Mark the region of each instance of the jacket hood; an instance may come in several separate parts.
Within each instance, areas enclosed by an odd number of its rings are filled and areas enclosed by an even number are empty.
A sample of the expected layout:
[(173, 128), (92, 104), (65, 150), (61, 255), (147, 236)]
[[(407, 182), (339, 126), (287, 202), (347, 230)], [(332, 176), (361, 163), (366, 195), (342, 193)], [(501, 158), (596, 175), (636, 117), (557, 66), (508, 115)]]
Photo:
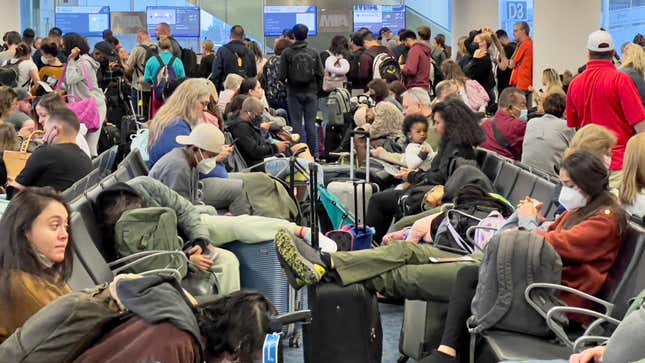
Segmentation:
[(307, 47), (307, 42), (305, 41), (296, 41), (291, 47), (291, 48), (296, 49), (302, 49)]
[(417, 42), (415, 46), (420, 47), (427, 56), (430, 56), (432, 53), (432, 49), (426, 44), (422, 42)]
[(86, 61), (95, 71), (99, 69), (100, 67), (100, 65), (98, 61), (97, 61), (88, 54), (85, 54), (80, 57), (80, 58)]

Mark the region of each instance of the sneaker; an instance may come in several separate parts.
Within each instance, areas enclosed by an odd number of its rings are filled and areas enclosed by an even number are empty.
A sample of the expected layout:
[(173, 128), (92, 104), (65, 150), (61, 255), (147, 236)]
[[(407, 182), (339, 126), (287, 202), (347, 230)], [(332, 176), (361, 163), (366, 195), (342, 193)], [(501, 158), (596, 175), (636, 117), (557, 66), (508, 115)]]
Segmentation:
[(307, 285), (318, 283), (326, 271), (324, 264), (320, 256), (319, 252), (291, 233), (283, 229), (276, 234), (275, 241), (275, 246), (280, 263), (286, 275), (290, 285), (296, 289), (299, 289)]

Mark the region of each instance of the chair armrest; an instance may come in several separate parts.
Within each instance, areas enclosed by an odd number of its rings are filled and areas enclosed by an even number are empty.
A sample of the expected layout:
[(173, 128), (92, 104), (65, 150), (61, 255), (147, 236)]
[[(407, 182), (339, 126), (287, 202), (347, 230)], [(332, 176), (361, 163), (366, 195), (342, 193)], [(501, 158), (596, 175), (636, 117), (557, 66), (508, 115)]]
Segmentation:
[(614, 308), (614, 304), (608, 302), (598, 298), (575, 289), (565, 286), (557, 284), (543, 283), (533, 283), (526, 288), (525, 293), (525, 297), (528, 303), (546, 318), (546, 317), (540, 310), (535, 303), (531, 300), (530, 295), (532, 291), (537, 288), (544, 289), (548, 289), (557, 290), (563, 292), (567, 292), (583, 298), (595, 303), (601, 305), (606, 309), (605, 312), (606, 315), (610, 315)]
[(561, 307), (555, 307), (549, 310), (547, 314), (547, 323), (549, 327), (565, 344), (575, 351), (576, 343), (571, 341), (571, 340), (562, 327), (555, 321), (554, 316), (557, 314), (563, 314), (572, 313), (595, 317), (596, 319), (585, 331), (581, 337), (589, 336), (590, 332), (594, 330), (598, 326), (604, 322), (608, 322), (617, 325), (621, 322), (609, 316), (589, 309), (573, 307), (563, 306)]
[[(114, 261), (108, 265), (114, 274), (117, 274), (125, 270), (142, 262), (158, 257), (166, 255), (173, 255), (178, 257), (185, 262), (188, 262), (188, 259), (185, 254), (181, 251), (144, 251), (123, 258), (118, 260)], [(119, 267), (112, 269), (113, 266), (121, 264), (122, 263), (126, 263)], [(134, 259), (136, 260), (128, 263), (127, 261)]]
[(582, 336), (575, 340), (573, 350), (574, 352), (578, 352), (582, 351), (585, 347), (589, 345), (589, 343), (595, 343), (596, 346), (601, 345), (607, 342), (609, 339), (608, 337), (598, 336)]

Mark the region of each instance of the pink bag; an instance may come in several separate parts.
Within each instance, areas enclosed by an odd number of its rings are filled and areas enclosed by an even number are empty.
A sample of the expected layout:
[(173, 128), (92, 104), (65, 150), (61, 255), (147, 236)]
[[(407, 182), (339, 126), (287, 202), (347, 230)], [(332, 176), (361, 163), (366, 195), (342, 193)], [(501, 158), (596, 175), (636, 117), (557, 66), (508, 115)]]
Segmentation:
[[(82, 100), (78, 100), (78, 97), (71, 95), (65, 97), (77, 99), (67, 103), (67, 107), (76, 114), (80, 122), (86, 126), (89, 132), (96, 132), (100, 127), (100, 118), (97, 101), (92, 97)], [(87, 67), (83, 62), (79, 61), (89, 90), (93, 91), (94, 87), (89, 74)], [(60, 90), (61, 85), (65, 80), (67, 67), (66, 65), (61, 78), (57, 85), (56, 90)]]
[(468, 100), (468, 104), (474, 112), (478, 112), (481, 108), (485, 108), (490, 100), (490, 98), (486, 90), (475, 80), (466, 81), (464, 89)]

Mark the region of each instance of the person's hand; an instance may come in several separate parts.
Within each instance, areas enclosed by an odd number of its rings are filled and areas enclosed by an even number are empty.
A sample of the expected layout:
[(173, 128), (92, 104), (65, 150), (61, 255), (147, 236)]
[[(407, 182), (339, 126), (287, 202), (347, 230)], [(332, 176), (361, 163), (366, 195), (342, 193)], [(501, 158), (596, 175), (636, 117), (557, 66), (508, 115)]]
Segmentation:
[(427, 154), (431, 153), (430, 152), (430, 150), (428, 146), (427, 145), (423, 145), (420, 149), (421, 152)]
[(48, 130), (46, 130), (43, 136), (43, 139), (45, 143), (51, 143), (58, 134), (58, 130), (56, 127), (52, 127)]
[(7, 182), (5, 185), (5, 186), (10, 187), (12, 187), (18, 190), (23, 190), (25, 187), (17, 182), (16, 182), (14, 178), (8, 177), (7, 178)]
[(117, 61), (115, 61), (109, 64), (110, 67), (113, 71), (118, 69), (121, 68), (120, 63)]
[(277, 147), (279, 152), (282, 153), (286, 152), (290, 145), (290, 143), (285, 141), (283, 141), (275, 144)]
[(232, 146), (228, 145), (223, 145), (222, 149), (220, 153), (216, 155), (215, 160), (218, 162), (222, 162), (228, 159), (232, 153), (234, 149)]
[(413, 170), (406, 168), (404, 168), (402, 167), (397, 175), (395, 175), (395, 178), (400, 179), (405, 181), (409, 181), (408, 180), (409, 175)]
[(209, 256), (203, 253), (201, 246), (193, 246), (189, 251), (189, 260), (199, 268), (203, 270), (208, 270), (212, 266), (213, 262)]
[(269, 130), (272, 124), (272, 122), (264, 122), (260, 124), (260, 128), (267, 131)]
[(425, 202), (435, 207), (441, 205), (445, 193), (444, 188), (444, 186), (440, 185), (438, 185), (434, 187), (427, 193), (426, 192), (425, 201)]
[(80, 50), (78, 47), (74, 47), (71, 51), (69, 57), (68, 55), (68, 60), (71, 61), (77, 59), (80, 54)]
[(528, 202), (526, 203), (520, 203), (517, 209), (518, 219), (527, 218), (537, 217), (539, 214), (537, 210), (533, 204)]
[(487, 55), (487, 51), (483, 49), (477, 49), (474, 54), (473, 57), (476, 58), (482, 58), (486, 56)]
[(481, 29), (482, 33), (493, 33), (492, 29), (489, 27), (484, 27)]
[(372, 150), (371, 151), (371, 155), (374, 157), (380, 157), (386, 150), (382, 147), (377, 147), (376, 149)]
[(533, 92), (534, 90), (533, 86), (531, 85), (529, 85), (528, 90), (529, 92)]
[(606, 347), (604, 346), (600, 346), (588, 349), (587, 349), (582, 352), (577, 354), (573, 354), (570, 358), (570, 363), (585, 363), (602, 362), (604, 354)]
[(35, 122), (31, 120), (29, 120), (24, 122), (22, 127), (18, 132), (18, 136), (22, 137), (24, 139), (28, 138), (35, 129)]
[(508, 67), (512, 69), (515, 68), (515, 64), (516, 65), (514, 60), (512, 59), (510, 59), (508, 65)]

